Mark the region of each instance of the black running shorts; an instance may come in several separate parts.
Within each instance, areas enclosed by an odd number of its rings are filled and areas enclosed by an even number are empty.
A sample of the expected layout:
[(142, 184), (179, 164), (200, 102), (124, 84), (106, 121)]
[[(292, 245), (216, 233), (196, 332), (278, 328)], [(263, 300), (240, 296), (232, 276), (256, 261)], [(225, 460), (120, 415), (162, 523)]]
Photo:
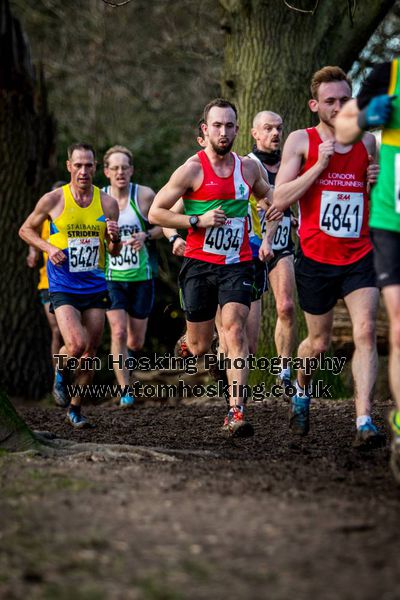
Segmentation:
[(50, 303), (49, 312), (54, 313), (56, 309), (64, 305), (68, 305), (73, 307), (82, 313), (90, 309), (96, 308), (107, 309), (110, 303), (107, 291), (97, 292), (99, 293), (81, 294), (71, 294), (63, 292), (50, 292)]
[(253, 258), (253, 262), (255, 270), (254, 281), (253, 285), (252, 298), (251, 297), (252, 302), (259, 300), (262, 296), (268, 289), (268, 269), (266, 263), (257, 258)]
[(380, 288), (392, 285), (400, 285), (400, 263), (399, 259), (400, 253), (400, 232), (371, 228), (371, 235), (374, 248), (374, 262), (377, 279), (377, 284)]
[(373, 255), (372, 251), (358, 261), (349, 265), (339, 266), (321, 263), (308, 258), (299, 249), (295, 262), (295, 275), (300, 307), (304, 311), (311, 314), (320, 315), (327, 313), (334, 307), (338, 299), (343, 298), (355, 290), (370, 287), (376, 287), (376, 279), (373, 262)]
[(231, 301), (243, 304), (249, 307), (251, 303), (254, 279), (254, 267), (253, 262), (248, 262), (225, 265), (218, 265), (191, 258), (185, 258), (178, 279), (181, 302), (187, 320), (193, 322), (203, 322), (214, 318), (217, 310), (218, 305), (223, 306)]

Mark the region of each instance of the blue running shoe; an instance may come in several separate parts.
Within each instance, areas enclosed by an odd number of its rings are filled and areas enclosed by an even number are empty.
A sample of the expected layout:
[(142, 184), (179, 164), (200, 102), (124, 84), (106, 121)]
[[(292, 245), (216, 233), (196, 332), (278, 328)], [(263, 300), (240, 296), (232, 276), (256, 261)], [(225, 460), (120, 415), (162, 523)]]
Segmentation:
[(295, 435), (305, 436), (309, 431), (309, 415), (310, 397), (306, 396), (301, 396), (296, 395), (291, 398), (289, 413), (289, 427)]
[(369, 450), (381, 447), (385, 445), (386, 441), (385, 436), (379, 432), (375, 425), (370, 421), (359, 427), (357, 430), (355, 438), (353, 442), (353, 447), (360, 450)]
[(71, 408), (67, 413), (66, 418), (66, 422), (73, 427), (77, 429), (90, 428), (94, 426), (88, 422), (87, 418), (81, 415), (80, 411), (71, 410)]
[(67, 388), (65, 377), (63, 373), (61, 373), (56, 367), (55, 372), (55, 376), (53, 388), (53, 396), (56, 404), (61, 407), (64, 408), (68, 407), (70, 403), (70, 399)]
[(130, 393), (124, 395), (120, 397), (119, 407), (122, 408), (130, 408), (134, 406), (135, 400), (134, 396)]

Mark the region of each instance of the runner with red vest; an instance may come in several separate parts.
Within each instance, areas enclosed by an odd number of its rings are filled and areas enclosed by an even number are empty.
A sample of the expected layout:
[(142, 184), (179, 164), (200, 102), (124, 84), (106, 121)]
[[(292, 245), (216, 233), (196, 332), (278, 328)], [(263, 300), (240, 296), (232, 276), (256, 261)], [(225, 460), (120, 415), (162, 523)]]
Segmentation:
[[(282, 216), (280, 212), (271, 210), (267, 198), (270, 188), (261, 175), (259, 167), (252, 159), (238, 157), (231, 149), (237, 133), (237, 112), (234, 105), (224, 99), (216, 99), (205, 107), (203, 129), (207, 144), (206, 148), (190, 158), (174, 172), (169, 181), (156, 196), (149, 213), (149, 222), (169, 228), (189, 229), (186, 241), (185, 258), (179, 277), (180, 294), (187, 321), (187, 345), (193, 354), (198, 356), (207, 353), (213, 339), (216, 310), (221, 306), (221, 320), (229, 353), (228, 359), (248, 358), (248, 343), (245, 327), (251, 301), (254, 272), (247, 228), (247, 216), (249, 199), (252, 192), (269, 212), (267, 217), (278, 219)], [(245, 396), (242, 386), (247, 383), (248, 369), (232, 366), (226, 370), (230, 388), (230, 410), (225, 420), (223, 430), (230, 435), (246, 437), (254, 434), (252, 426), (245, 420), (243, 415)], [(184, 198), (184, 214), (175, 213), (171, 209), (180, 197)], [(266, 260), (266, 245), (262, 244), (259, 255), (261, 260)]]
[[(365, 134), (362, 140), (353, 146), (342, 146), (335, 141), (334, 121), (340, 109), (351, 97), (351, 85), (344, 72), (338, 67), (325, 67), (314, 74), (311, 84), (312, 99), (308, 103), (311, 111), (318, 114), (319, 123), (315, 128), (298, 130), (290, 134), (286, 142), (276, 183), (274, 205), (282, 211), (295, 202), (299, 202), (300, 224), (299, 228), (300, 248), (295, 264), (296, 278), (300, 305), (305, 314), (308, 332), (307, 338), (300, 343), (298, 357), (316, 357), (327, 350), (330, 344), (333, 320), (333, 309), (338, 299), (343, 297), (351, 318), (355, 349), (352, 362), (354, 382), (354, 397), (357, 417), (354, 447), (367, 448), (381, 446), (383, 439), (371, 419), (371, 400), (377, 372), (377, 356), (375, 334), (375, 325), (379, 294), (376, 285), (368, 223), (369, 186), (376, 180), (375, 139), (371, 134)], [(310, 382), (312, 377), (299, 370), (296, 384), (297, 392), (290, 402), (290, 426), (294, 433), (305, 436), (309, 429)]]

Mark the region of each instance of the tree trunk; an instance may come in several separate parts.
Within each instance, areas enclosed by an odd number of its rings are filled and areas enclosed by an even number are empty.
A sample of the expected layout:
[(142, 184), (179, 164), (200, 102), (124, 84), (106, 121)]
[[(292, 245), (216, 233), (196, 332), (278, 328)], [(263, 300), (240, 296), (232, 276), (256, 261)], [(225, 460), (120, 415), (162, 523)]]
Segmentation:
[(33, 433), (19, 416), (4, 392), (0, 391), (0, 449), (10, 451), (21, 451), (38, 448), (40, 444)]
[(223, 95), (235, 102), (239, 108), (240, 132), (235, 149), (240, 153), (247, 153), (251, 145), (250, 131), (253, 117), (257, 112), (267, 109), (277, 112), (284, 118), (286, 132), (310, 125), (311, 117), (307, 104), (309, 97), (309, 86), (312, 73), (325, 65), (339, 65), (347, 72), (377, 26), (394, 3), (394, 0), (367, 0), (355, 2), (355, 14), (349, 13), (349, 6), (354, 3), (346, 0), (319, 0), (293, 0), (287, 3), (304, 10), (311, 10), (318, 4), (314, 14), (307, 14), (291, 9), (281, 0), (220, 0), (225, 12), (223, 27), (225, 31), (225, 62), (222, 89)]
[(50, 340), (48, 328), (43, 311), (37, 299), (36, 286), (37, 276), (26, 265), (27, 247), (18, 236), (18, 230), (22, 222), (31, 211), (40, 195), (49, 188), (50, 166), (49, 159), (53, 155), (54, 125), (47, 111), (43, 81), (41, 75), (36, 79), (30, 60), (29, 48), (17, 20), (11, 14), (7, 0), (0, 0), (0, 154), (2, 158), (2, 167), (0, 171), (0, 229), (3, 242), (0, 247), (0, 263), (2, 267), (2, 276), (0, 280), (0, 382), (9, 395), (38, 398), (51, 388)]

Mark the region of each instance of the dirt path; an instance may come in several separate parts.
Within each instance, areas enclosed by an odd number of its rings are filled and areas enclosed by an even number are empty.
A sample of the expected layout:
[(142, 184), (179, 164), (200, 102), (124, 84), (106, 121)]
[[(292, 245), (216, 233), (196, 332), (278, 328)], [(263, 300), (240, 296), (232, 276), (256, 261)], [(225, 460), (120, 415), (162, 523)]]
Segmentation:
[[(139, 445), (138, 456), (105, 461), (96, 453), (60, 460), (7, 456), (0, 457), (0, 597), (10, 599), (139, 599), (150, 600), (238, 598), (242, 599), (397, 600), (400, 596), (397, 582), (400, 563), (398, 548), (398, 524), (400, 513), (400, 490), (394, 486), (387, 466), (388, 449), (361, 454), (350, 447), (354, 432), (351, 402), (313, 402), (311, 435), (300, 441), (287, 435), (286, 405), (273, 401), (248, 409), (256, 430), (255, 439), (236, 441), (223, 439), (218, 432), (225, 411), (222, 405), (141, 406), (132, 411), (118, 411), (106, 406), (88, 407), (85, 413), (96, 421), (97, 429), (76, 433), (63, 423), (60, 410), (48, 408), (20, 408), (22, 414), (33, 428), (51, 430), (62, 437), (85, 441)], [(384, 425), (388, 405), (377, 405), (377, 424)]]

